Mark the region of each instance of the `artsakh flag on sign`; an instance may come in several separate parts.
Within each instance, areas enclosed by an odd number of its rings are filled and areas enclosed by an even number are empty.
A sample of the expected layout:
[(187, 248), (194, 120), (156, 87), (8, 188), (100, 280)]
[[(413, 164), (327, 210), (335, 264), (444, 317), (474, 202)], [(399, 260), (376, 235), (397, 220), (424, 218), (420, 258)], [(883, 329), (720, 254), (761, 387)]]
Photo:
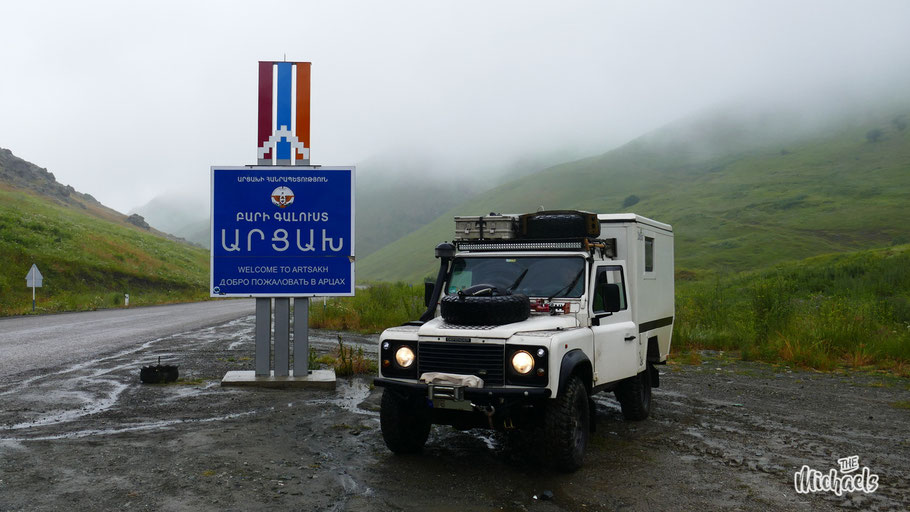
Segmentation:
[(310, 159), (310, 62), (277, 62), (259, 61), (258, 127), (258, 159), (260, 164), (271, 163), (286, 165)]

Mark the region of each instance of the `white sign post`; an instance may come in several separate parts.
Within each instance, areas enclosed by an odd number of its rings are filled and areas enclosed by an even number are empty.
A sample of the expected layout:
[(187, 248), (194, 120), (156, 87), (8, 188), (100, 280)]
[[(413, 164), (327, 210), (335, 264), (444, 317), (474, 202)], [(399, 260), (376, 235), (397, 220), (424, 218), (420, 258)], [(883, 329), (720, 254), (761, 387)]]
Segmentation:
[(32, 310), (35, 311), (35, 306), (36, 304), (35, 297), (36, 299), (35, 288), (42, 287), (43, 281), (43, 277), (35, 263), (33, 264), (30, 269), (26, 277), (27, 287), (31, 287), (33, 292), (33, 306)]

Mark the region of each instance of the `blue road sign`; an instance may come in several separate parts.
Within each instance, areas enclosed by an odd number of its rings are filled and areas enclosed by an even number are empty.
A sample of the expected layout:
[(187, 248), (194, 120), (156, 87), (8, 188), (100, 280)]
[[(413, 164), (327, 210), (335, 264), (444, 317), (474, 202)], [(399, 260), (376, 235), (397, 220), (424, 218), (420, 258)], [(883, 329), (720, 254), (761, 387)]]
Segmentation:
[(354, 167), (249, 166), (245, 167), (212, 167), (211, 297), (277, 297), (354, 296)]

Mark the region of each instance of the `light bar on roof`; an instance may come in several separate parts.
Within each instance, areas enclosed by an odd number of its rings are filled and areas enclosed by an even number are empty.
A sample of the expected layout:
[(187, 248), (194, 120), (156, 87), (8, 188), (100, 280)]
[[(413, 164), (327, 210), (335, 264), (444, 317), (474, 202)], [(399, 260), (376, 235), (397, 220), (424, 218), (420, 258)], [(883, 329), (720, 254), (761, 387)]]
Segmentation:
[(536, 241), (534, 242), (500, 242), (494, 243), (472, 242), (458, 242), (457, 246), (459, 250), (472, 251), (497, 251), (520, 250), (580, 250), (584, 249), (583, 241)]

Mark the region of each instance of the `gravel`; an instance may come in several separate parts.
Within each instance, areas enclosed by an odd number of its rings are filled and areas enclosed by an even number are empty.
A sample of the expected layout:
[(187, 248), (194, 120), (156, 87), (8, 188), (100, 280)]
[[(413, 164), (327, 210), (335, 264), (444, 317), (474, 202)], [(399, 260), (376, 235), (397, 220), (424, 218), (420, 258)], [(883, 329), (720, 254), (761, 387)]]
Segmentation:
[[(549, 472), (531, 450), (515, 448), (499, 434), (483, 430), (457, 431), (449, 427), (434, 427), (423, 455), (397, 457), (385, 448), (379, 431), (378, 406), (382, 389), (374, 389), (368, 376), (338, 380), (336, 392), (222, 388), (219, 381), (227, 371), (253, 369), (253, 316), (84, 357), (82, 352), (60, 367), (0, 376), (0, 510), (340, 510), (363, 511), (422, 510), (517, 510), (550, 511), (605, 510), (905, 510), (910, 509), (910, 442), (908, 438), (910, 381), (876, 374), (811, 372), (736, 360), (723, 353), (703, 352), (701, 365), (672, 364), (661, 368), (661, 387), (655, 390), (652, 417), (642, 422), (625, 422), (612, 395), (596, 395), (596, 425), (582, 470), (569, 474)], [(838, 459), (854, 455), (880, 479), (876, 492), (798, 494), (794, 488), (794, 475), (804, 464), (824, 473), (838, 468)], [(311, 344), (322, 354), (334, 348), (340, 335), (346, 343), (376, 354), (376, 337), (311, 330)], [(139, 367), (155, 363), (160, 355), (163, 363), (179, 365), (181, 382), (167, 385), (144, 385), (139, 382)]]

